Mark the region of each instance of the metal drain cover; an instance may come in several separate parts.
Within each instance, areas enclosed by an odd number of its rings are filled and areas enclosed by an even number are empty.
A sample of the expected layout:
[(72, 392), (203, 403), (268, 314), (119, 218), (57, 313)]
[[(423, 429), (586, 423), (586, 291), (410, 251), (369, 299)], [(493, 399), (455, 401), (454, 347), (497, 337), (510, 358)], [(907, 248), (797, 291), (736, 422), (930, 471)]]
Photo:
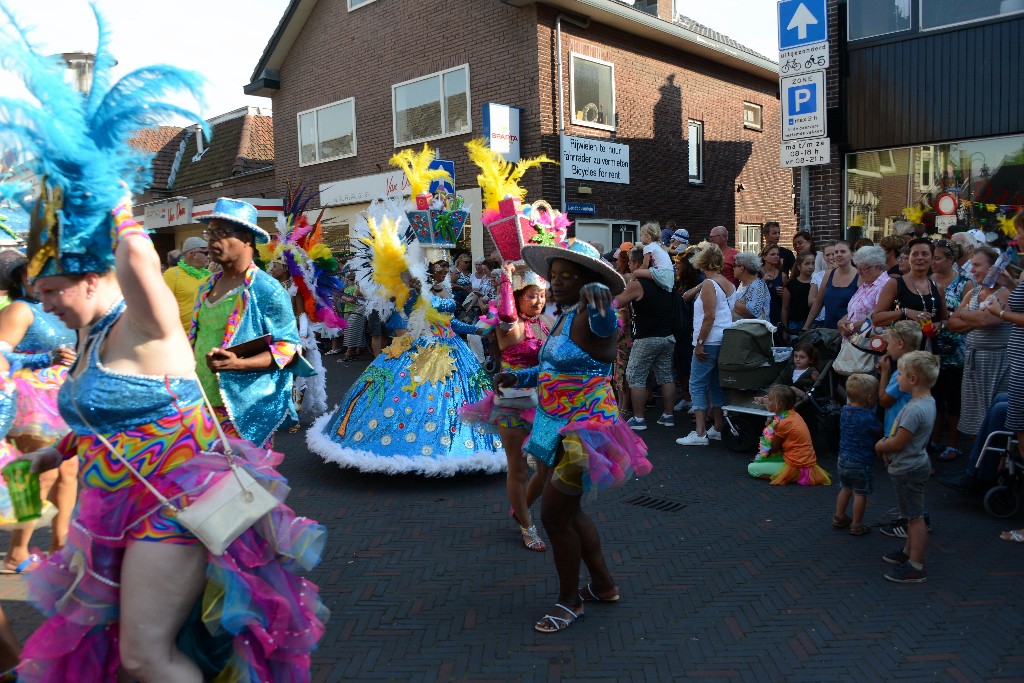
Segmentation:
[(660, 498), (644, 495), (640, 495), (627, 499), (624, 503), (638, 506), (665, 512), (675, 512), (686, 508), (687, 504)]

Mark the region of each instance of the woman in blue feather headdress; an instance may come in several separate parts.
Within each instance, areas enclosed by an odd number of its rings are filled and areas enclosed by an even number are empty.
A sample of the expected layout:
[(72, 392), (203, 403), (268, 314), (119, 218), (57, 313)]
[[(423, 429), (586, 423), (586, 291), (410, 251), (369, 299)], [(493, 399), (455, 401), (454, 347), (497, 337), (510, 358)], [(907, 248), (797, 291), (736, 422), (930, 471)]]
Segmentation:
[(129, 146), (131, 135), (172, 115), (197, 116), (165, 100), (177, 90), (198, 96), (199, 77), (170, 67), (146, 67), (110, 84), (111, 59), (101, 21), (92, 90), (84, 96), (64, 83), (63, 65), (38, 54), (1, 1), (8, 22), (0, 23), (0, 66), (18, 75), (37, 103), (0, 97), (0, 140), (17, 149), (38, 180), (35, 188), (0, 186), (0, 194), (21, 200), (30, 194), (29, 274), (46, 309), (79, 333), (78, 357), (58, 397), (60, 413), (72, 431), (55, 446), (25, 454), (34, 472), (46, 471), (73, 457), (79, 459), (81, 491), (67, 545), (28, 574), (30, 601), (48, 617), (26, 643), (16, 675), (23, 681), (224, 681), (309, 681), (310, 653), (321, 635), (327, 614), (313, 585), (293, 572), (317, 565), (325, 538), (324, 528), (295, 514), (283, 503), (289, 487), (275, 468), (283, 456), (240, 441), (230, 441), (236, 464), (274, 495), (273, 509), (215, 555), (174, 514), (221, 485), (230, 487), (235, 477), (222, 450), (227, 446), (195, 375), (193, 354), (181, 326), (176, 301), (162, 279), (158, 257), (148, 235), (134, 220), (123, 193), (144, 189), (149, 160)]

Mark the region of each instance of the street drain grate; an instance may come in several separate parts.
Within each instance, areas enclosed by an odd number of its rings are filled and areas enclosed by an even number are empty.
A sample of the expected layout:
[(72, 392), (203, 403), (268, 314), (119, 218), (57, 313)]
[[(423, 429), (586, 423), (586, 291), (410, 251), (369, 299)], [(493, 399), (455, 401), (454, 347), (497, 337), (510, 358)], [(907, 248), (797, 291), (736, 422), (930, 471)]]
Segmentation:
[(645, 495), (639, 495), (624, 501), (625, 503), (664, 512), (676, 512), (686, 507), (686, 504), (668, 500)]

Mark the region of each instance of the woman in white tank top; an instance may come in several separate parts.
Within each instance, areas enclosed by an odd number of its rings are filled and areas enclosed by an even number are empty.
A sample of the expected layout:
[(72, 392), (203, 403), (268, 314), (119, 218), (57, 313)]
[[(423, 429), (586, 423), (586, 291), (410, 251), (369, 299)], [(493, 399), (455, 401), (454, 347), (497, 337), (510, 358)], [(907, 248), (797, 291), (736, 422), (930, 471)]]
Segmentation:
[[(736, 289), (722, 274), (724, 262), (723, 255), (719, 247), (712, 243), (702, 241), (691, 261), (693, 266), (703, 272), (706, 281), (683, 294), (685, 299), (694, 301), (694, 330), (693, 337), (694, 351), (691, 367), (689, 387), (695, 412), (695, 431), (677, 440), (677, 444), (693, 446), (707, 445), (710, 439), (720, 440), (723, 421), (721, 407), (725, 401), (719, 382), (718, 361), (724, 330), (732, 322), (731, 301)], [(707, 416), (710, 410), (714, 427), (706, 428)]]

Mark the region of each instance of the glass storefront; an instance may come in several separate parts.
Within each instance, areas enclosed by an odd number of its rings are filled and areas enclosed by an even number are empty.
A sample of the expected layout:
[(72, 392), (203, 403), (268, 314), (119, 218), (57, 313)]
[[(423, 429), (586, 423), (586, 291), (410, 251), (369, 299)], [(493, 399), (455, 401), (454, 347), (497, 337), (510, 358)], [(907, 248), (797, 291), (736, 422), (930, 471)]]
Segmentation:
[[(1024, 205), (1024, 135), (1008, 137), (853, 153), (846, 156), (846, 193), (845, 222), (848, 238), (867, 237), (877, 242), (882, 235), (907, 230), (904, 208), (920, 209), (920, 222), (929, 234), (961, 231), (977, 227), (987, 233), (999, 233), (999, 218), (1011, 216)], [(940, 201), (942, 207), (956, 212), (949, 216), (939, 215)]]

